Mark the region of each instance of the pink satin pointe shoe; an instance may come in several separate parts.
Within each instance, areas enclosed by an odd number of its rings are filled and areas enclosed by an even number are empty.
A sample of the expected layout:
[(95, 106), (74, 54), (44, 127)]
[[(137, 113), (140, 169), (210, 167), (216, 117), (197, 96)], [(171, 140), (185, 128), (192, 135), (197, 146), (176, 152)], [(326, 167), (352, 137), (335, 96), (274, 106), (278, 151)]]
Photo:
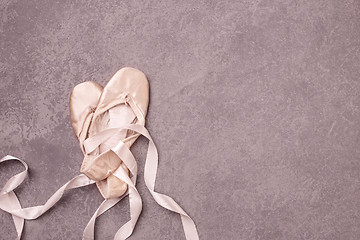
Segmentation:
[(111, 148), (116, 146), (119, 141), (123, 141), (129, 149), (140, 134), (130, 130), (124, 131), (109, 138), (90, 152), (83, 146), (85, 141), (93, 136), (107, 129), (118, 128), (127, 124), (139, 124), (144, 126), (149, 100), (149, 84), (144, 74), (139, 70), (132, 68), (121, 68), (110, 80), (103, 89), (101, 86), (94, 82), (84, 82), (74, 87), (70, 97), (70, 110), (71, 122), (75, 133), (78, 138), (82, 150), (84, 154), (84, 159), (80, 170), (91, 179), (97, 181), (97, 187), (104, 198), (112, 198), (119, 197), (125, 193), (127, 189), (127, 185), (112, 174), (120, 165), (127, 169), (121, 160)]
[(171, 197), (154, 191), (158, 160), (158, 154), (157, 149), (149, 133), (145, 127), (145, 122), (149, 101), (149, 86), (146, 76), (140, 71), (134, 68), (127, 67), (119, 70), (109, 81), (104, 88), (95, 82), (84, 82), (74, 87), (70, 97), (70, 114), (72, 127), (79, 142), (84, 158), (80, 169), (81, 174), (73, 178), (54, 193), (44, 205), (26, 208), (22, 208), (20, 203), (14, 191), (23, 181), (26, 177), (28, 168), (25, 162), (15, 157), (7, 156), (0, 159), (0, 163), (5, 161), (14, 160), (20, 161), (25, 167), (24, 171), (10, 178), (0, 192), (0, 209), (12, 214), (18, 236), (17, 240), (21, 238), (25, 218), (29, 220), (38, 218), (59, 201), (66, 190), (81, 187), (95, 183), (105, 200), (101, 204), (89, 221), (83, 233), (82, 240), (94, 240), (94, 229), (96, 218), (109, 209), (129, 194), (130, 214), (131, 219), (117, 231), (114, 240), (123, 240), (131, 236), (141, 212), (142, 208), (142, 200), (136, 188), (137, 163), (130, 149), (132, 145), (141, 134), (149, 140), (148, 150), (144, 170), (144, 181), (151, 194), (157, 203), (163, 207), (180, 215), (186, 239), (195, 240), (199, 239), (196, 227), (193, 221), (179, 205)]

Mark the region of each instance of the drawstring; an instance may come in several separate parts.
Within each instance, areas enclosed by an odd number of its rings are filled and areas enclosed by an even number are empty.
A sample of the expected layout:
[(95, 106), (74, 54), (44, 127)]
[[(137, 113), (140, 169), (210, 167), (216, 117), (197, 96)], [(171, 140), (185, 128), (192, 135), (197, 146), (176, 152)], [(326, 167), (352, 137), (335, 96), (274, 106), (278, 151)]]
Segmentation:
[(129, 106), (129, 101), (130, 101), (128, 93), (125, 93), (124, 102), (125, 100), (124, 104), (128, 106)]

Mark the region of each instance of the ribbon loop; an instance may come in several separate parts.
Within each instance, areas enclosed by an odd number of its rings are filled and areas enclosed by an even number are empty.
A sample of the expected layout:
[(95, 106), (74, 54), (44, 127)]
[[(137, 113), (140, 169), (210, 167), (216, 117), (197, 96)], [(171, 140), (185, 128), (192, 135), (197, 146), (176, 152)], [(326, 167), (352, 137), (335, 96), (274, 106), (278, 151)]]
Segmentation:
[(74, 188), (75, 188), (84, 186), (95, 183), (83, 174), (78, 175), (67, 183), (54, 193), (44, 205), (36, 206), (34, 207), (22, 208), (18, 198), (14, 192), (14, 191), (24, 180), (27, 175), (28, 171), (28, 167), (26, 163), (20, 159), (9, 155), (0, 159), (0, 163), (11, 160), (15, 160), (20, 162), (25, 166), (25, 170), (13, 176), (8, 180), (3, 188), (0, 193), (0, 209), (11, 214), (16, 228), (17, 234), (18, 235), (16, 239), (20, 240), (22, 233), (25, 219), (29, 220), (38, 218), (47, 211), (59, 201), (63, 195), (65, 191)]

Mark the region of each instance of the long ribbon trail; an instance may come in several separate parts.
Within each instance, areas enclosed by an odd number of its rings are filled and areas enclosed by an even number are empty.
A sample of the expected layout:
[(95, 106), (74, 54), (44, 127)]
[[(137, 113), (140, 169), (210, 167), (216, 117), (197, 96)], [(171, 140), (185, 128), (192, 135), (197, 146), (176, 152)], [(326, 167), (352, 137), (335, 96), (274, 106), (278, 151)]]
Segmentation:
[[(170, 197), (154, 191), (158, 162), (158, 154), (157, 149), (149, 133), (145, 127), (139, 124), (131, 124), (120, 127), (108, 129), (95, 135), (84, 142), (84, 146), (88, 154), (112, 136), (118, 134), (123, 134), (124, 129), (132, 130), (146, 137), (149, 141), (149, 143), (144, 172), (144, 179), (146, 185), (156, 202), (163, 207), (169, 210), (180, 214), (185, 235), (187, 240), (199, 240), (197, 230), (194, 222), (182, 208)], [(119, 229), (116, 234), (114, 240), (122, 240), (126, 239), (132, 234), (142, 209), (142, 200), (136, 188), (137, 164), (133, 155), (121, 140), (112, 150), (122, 159), (123, 163), (113, 174), (129, 185), (128, 190), (122, 197), (113, 199), (105, 199), (93, 215), (86, 227), (83, 234), (83, 240), (94, 240), (94, 229), (96, 218), (112, 207), (129, 193), (130, 213), (130, 220)], [(10, 156), (6, 156), (0, 160), (0, 163), (9, 160), (18, 160), (25, 166), (25, 170), (9, 179), (0, 193), (0, 209), (12, 214), (18, 235), (17, 240), (21, 238), (24, 223), (24, 219), (36, 219), (58, 202), (66, 190), (95, 183), (86, 176), (81, 174), (72, 179), (55, 192), (44, 205), (26, 208), (21, 208), (20, 203), (13, 190), (22, 183), (27, 174), (28, 168), (27, 164), (23, 161), (17, 158)], [(124, 168), (123, 164), (129, 169), (132, 175), (130, 178)]]
[[(25, 170), (17, 174), (9, 179), (0, 192), (0, 208), (1, 206), (2, 205), (8, 205), (11, 210), (21, 209), (21, 205), (13, 190), (19, 186), (27, 176), (28, 166), (25, 162), (20, 159), (10, 156), (6, 156), (1, 159), (0, 158), (0, 163), (6, 161), (15, 160), (19, 161), (24, 165), (25, 169)], [(16, 230), (18, 235), (17, 239), (20, 240), (22, 234), (24, 223), (24, 219), (20, 217), (13, 215), (12, 216)]]
[(144, 126), (136, 124), (131, 124), (125, 127), (126, 128), (132, 130), (141, 134), (149, 140), (149, 144), (145, 163), (144, 176), (145, 183), (150, 192), (157, 203), (163, 207), (169, 210), (180, 214), (182, 222), (185, 235), (187, 240), (199, 240), (198, 234), (195, 223), (193, 221), (183, 209), (170, 197), (166, 195), (155, 192), (155, 183), (158, 164), (158, 152), (155, 144), (146, 128)]
[(83, 235), (82, 239), (85, 240), (93, 240), (94, 238), (94, 231), (96, 218), (111, 208), (115, 205), (127, 195), (128, 194), (124, 194), (124, 195), (118, 198), (109, 199), (105, 199), (98, 208), (95, 212), (90, 220), (87, 225), (83, 233)]
[[(88, 153), (92, 152), (94, 150), (106, 140), (109, 136), (118, 134), (125, 129), (128, 129), (136, 132), (144, 136), (149, 140), (149, 144), (145, 163), (144, 178), (146, 185), (156, 202), (163, 207), (169, 210), (180, 214), (186, 239), (189, 240), (198, 240), (199, 238), (195, 224), (185, 211), (169, 196), (154, 191), (158, 162), (158, 154), (156, 146), (146, 128), (139, 124), (128, 124), (130, 125), (125, 125), (120, 128), (111, 128), (99, 133), (88, 139), (84, 143), (84, 147)], [(115, 240), (126, 239), (126, 236), (130, 236), (136, 223), (138, 216), (141, 211), (141, 204), (136, 204), (135, 201), (138, 201), (137, 196), (138, 198), (136, 187), (130, 180), (121, 167), (113, 174), (125, 182), (130, 185), (129, 195), (131, 190), (134, 190), (135, 197), (133, 200), (130, 194), (129, 200), (130, 204), (131, 220), (125, 224), (122, 228), (120, 228), (115, 237)], [(120, 141), (118, 145), (113, 150), (125, 164), (132, 173), (133, 166), (136, 166), (136, 162), (130, 150)]]
[(28, 171), (28, 167), (26, 163), (20, 159), (9, 155), (0, 159), (0, 163), (5, 161), (14, 160), (19, 161), (25, 166), (25, 170), (15, 175), (8, 180), (4, 186), (0, 193), (0, 209), (12, 214), (14, 222), (18, 235), (17, 239), (21, 238), (24, 223), (24, 219), (29, 219), (27, 220), (35, 219), (39, 217), (47, 211), (59, 201), (63, 195), (65, 191), (71, 189), (89, 185), (95, 183), (86, 176), (82, 174), (77, 176), (68, 182), (55, 192), (44, 205), (36, 206), (34, 207), (22, 208), (18, 199), (14, 192), (14, 191), (24, 180), (27, 175)]

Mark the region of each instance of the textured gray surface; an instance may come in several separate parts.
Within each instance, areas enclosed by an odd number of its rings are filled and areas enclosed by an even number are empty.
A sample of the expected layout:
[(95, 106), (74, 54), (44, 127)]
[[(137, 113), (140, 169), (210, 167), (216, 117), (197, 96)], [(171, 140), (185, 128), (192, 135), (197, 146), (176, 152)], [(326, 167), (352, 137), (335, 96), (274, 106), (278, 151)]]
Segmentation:
[[(147, 125), (160, 151), (160, 161), (156, 189), (175, 198), (193, 218), (197, 224), (201, 239), (360, 239), (360, 81), (360, 1), (317, 0), (303, 1), (144, 1), (56, 1), (1, 0), (0, 7), (0, 155), (12, 154), (24, 159), (30, 166), (30, 176), (17, 192), (24, 207), (43, 204), (54, 191), (79, 172), (82, 156), (69, 121), (68, 99), (71, 89), (77, 84), (86, 80), (93, 80), (103, 84), (122, 66), (138, 67), (149, 77), (151, 96)], [(79, 239), (87, 222), (102, 200), (95, 185), (78, 190), (73, 190), (47, 214), (34, 221), (27, 221), (23, 239)], [(153, 200), (145, 187), (142, 176), (146, 147), (146, 140), (140, 137), (132, 149), (140, 164), (138, 189), (143, 197), (144, 209), (131, 239), (184, 239), (179, 217), (159, 207)], [(117, 229), (129, 219), (127, 198), (97, 220), (96, 239), (112, 239)], [(10, 215), (0, 211), (0, 239), (15, 239), (15, 230)], [(0, 166), (0, 181), (3, 185), (6, 179), (21, 169), (19, 164), (7, 163)]]

